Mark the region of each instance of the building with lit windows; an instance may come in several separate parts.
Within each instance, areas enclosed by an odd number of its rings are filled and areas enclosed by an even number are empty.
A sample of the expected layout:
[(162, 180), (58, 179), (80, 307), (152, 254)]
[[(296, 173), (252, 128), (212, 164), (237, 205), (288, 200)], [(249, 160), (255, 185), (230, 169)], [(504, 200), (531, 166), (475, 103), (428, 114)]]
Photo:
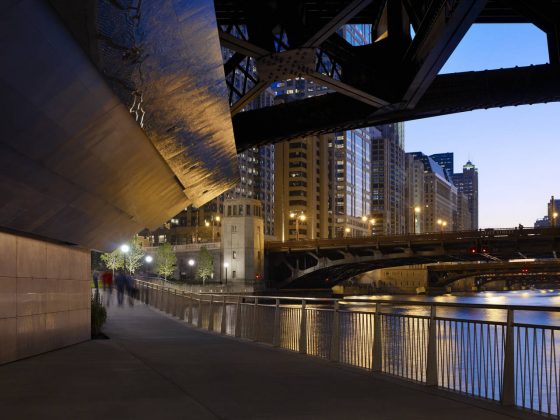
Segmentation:
[[(335, 237), (356, 237), (370, 234), (371, 202), (371, 156), (372, 134), (376, 129), (364, 128), (318, 136), (311, 136), (275, 145), (275, 176), (274, 180), (275, 236), (280, 240), (309, 239)], [(328, 93), (328, 89), (302, 77), (273, 83), (277, 104)], [(371, 25), (346, 25), (338, 31), (351, 45), (362, 45), (371, 43)], [(320, 70), (339, 78), (336, 65), (325, 58), (319, 58)]]
[(459, 192), (465, 195), (468, 200), (468, 209), (471, 217), (470, 228), (475, 230), (479, 228), (478, 219), (478, 170), (474, 164), (469, 160), (463, 167), (462, 173), (457, 173), (453, 174), (452, 179)]
[(425, 182), (424, 171), (424, 165), (422, 161), (414, 158), (412, 154), (405, 154), (405, 192), (406, 214), (406, 233), (423, 233), (425, 230), (423, 222), (423, 214), (425, 211), (425, 201), (424, 186)]
[(450, 152), (445, 152), (447, 153), (443, 153), (433, 154), (429, 156), (445, 170), (443, 171), (447, 171), (450, 177), (454, 174), (454, 153)]
[(391, 235), (407, 233), (407, 211), (408, 207), (405, 198), (405, 162), (404, 139), (404, 127), (402, 123), (377, 127), (373, 132), (372, 147), (372, 167), (371, 171), (372, 207), (371, 213), (375, 221), (374, 230), (375, 234)]
[(425, 203), (421, 215), (425, 233), (426, 232), (451, 231), (456, 229), (455, 224), (457, 220), (457, 198), (458, 192), (450, 177), (449, 172), (445, 170), (430, 157), (420, 152), (406, 154), (423, 163), (424, 169), (424, 195)]

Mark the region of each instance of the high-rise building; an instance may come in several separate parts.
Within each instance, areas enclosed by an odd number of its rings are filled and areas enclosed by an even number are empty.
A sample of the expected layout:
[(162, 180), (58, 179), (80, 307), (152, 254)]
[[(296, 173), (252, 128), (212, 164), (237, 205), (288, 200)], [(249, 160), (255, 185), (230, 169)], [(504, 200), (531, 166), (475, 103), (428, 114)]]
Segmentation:
[(275, 221), (275, 235), (278, 240), (312, 239), (329, 237), (328, 221), (329, 173), (329, 148), (327, 139), (323, 136), (309, 136), (309, 137), (278, 143), (275, 150), (275, 185), (274, 189)]
[[(276, 145), (275, 202), (275, 210), (276, 238), (283, 240), (302, 238), (352, 237), (369, 235), (370, 231), (371, 205), (371, 166), (372, 128), (364, 128), (294, 140)], [(286, 102), (327, 93), (328, 89), (304, 78), (298, 77), (273, 84), (277, 102)], [(339, 34), (352, 45), (363, 45), (371, 42), (371, 25), (346, 25), (339, 30)], [(333, 74), (334, 79), (339, 77), (336, 65), (324, 57), (320, 57), (321, 70)], [(305, 221), (297, 217), (304, 216)]]
[(381, 126), (373, 130), (371, 183), (372, 195), (372, 215), (375, 220), (374, 230), (375, 234), (404, 234), (407, 230), (407, 206), (405, 198), (405, 163), (404, 140), (404, 127), (402, 123)]
[(458, 191), (466, 195), (468, 202), (468, 209), (470, 213), (471, 220), (470, 227), (472, 229), (478, 229), (478, 170), (475, 165), (474, 166), (470, 160), (463, 166), (463, 172), (459, 173), (453, 174), (452, 178), (453, 182), (457, 187)]
[(558, 227), (559, 225), (560, 209), (560, 200), (555, 200), (554, 196), (552, 196), (551, 199), (547, 205), (547, 212), (550, 223), (552, 227)]
[(443, 153), (433, 154), (429, 156), (437, 163), (446, 171), (447, 171), (450, 176), (454, 174), (454, 154), (450, 152)]
[(415, 160), (421, 161), (424, 167), (424, 179), (425, 203), (421, 215), (424, 227), (426, 232), (449, 231), (456, 230), (457, 210), (457, 189), (453, 183), (447, 171), (446, 171), (430, 157), (420, 152), (409, 153)]
[(412, 154), (405, 154), (405, 184), (406, 218), (406, 233), (423, 233), (425, 229), (423, 222), (423, 214), (425, 211), (425, 188), (424, 165), (422, 161), (414, 158)]

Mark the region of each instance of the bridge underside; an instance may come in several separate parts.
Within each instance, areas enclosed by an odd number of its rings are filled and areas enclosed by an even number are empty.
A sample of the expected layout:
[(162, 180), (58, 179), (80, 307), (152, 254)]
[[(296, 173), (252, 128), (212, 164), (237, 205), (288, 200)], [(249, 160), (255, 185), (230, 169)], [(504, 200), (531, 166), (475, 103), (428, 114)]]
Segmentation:
[(430, 287), (444, 287), (463, 279), (471, 277), (475, 277), (478, 279), (477, 284), (482, 284), (494, 281), (506, 280), (509, 282), (530, 282), (544, 279), (547, 281), (560, 281), (560, 261), (556, 259), (549, 259), (551, 260), (518, 262), (488, 262), (484, 264), (463, 264), (459, 266), (455, 265), (435, 265), (428, 267), (428, 279)]
[(54, 0), (50, 1), (23, 0), (0, 6), (0, 93), (0, 107), (3, 116), (0, 131), (0, 189), (3, 198), (0, 207), (0, 228), (81, 246), (89, 249), (110, 250), (144, 228), (155, 228), (190, 204), (201, 205), (237, 183), (237, 162), (217, 28), (212, 0), (199, 0), (186, 5), (146, 0), (133, 7), (121, 6), (119, 2)]
[[(236, 140), (238, 150), (296, 137), (473, 110), (560, 100), (560, 6), (556, 1), (494, 0), (455, 1), (427, 0), (335, 0), (324, 2), (301, 0), (262, 2), (239, 0), (215, 0), (217, 21), (221, 29), (220, 37), (222, 45), (233, 53), (225, 65)], [(550, 64), (527, 67), (437, 75), (470, 27), (477, 23), (528, 23), (536, 25), (547, 37)], [(272, 82), (302, 77), (329, 88), (330, 94), (278, 104), (262, 109), (246, 110), (246, 106), (258, 97)], [(347, 24), (370, 24), (372, 29), (371, 44), (353, 46), (335, 31)], [(247, 70), (252, 67), (256, 68), (256, 75)]]

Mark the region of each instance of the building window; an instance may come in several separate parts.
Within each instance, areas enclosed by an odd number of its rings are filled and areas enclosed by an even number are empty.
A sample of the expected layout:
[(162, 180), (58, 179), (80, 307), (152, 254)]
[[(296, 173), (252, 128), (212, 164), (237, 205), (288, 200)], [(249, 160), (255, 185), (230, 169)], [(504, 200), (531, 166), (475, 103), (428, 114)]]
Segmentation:
[(231, 227), (231, 231), (232, 233), (236, 233), (237, 231), (237, 227), (236, 225), (232, 225)]
[(232, 251), (232, 259), (236, 259), (236, 251)]
[(236, 272), (234, 269), (232, 272), (232, 279), (235, 279), (236, 277)]

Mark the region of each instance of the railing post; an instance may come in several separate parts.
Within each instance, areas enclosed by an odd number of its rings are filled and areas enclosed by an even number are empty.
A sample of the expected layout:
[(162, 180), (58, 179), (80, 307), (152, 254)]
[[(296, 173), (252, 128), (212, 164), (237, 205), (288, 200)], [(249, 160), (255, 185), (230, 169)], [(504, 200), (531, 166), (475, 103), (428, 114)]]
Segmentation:
[(274, 324), (273, 327), (273, 347), (279, 347), (280, 345), (280, 299), (276, 297), (275, 306)]
[(340, 319), (339, 304), (338, 300), (334, 302), (333, 310), (332, 333), (330, 355), (330, 360), (334, 362), (338, 362), (340, 357)]
[(198, 307), (197, 326), (198, 328), (202, 328), (202, 300), (203, 296), (201, 293), (198, 297)]
[(501, 400), (501, 404), (505, 406), (510, 406), (515, 404), (515, 372), (514, 368), (515, 364), (514, 349), (514, 309), (507, 309), (507, 318), (505, 342), (503, 374), (503, 380)]
[(208, 325), (208, 329), (209, 331), (213, 331), (214, 324), (213, 301), (214, 295), (211, 295), (210, 299), (209, 316)]
[(193, 311), (194, 297), (194, 293), (190, 292), (189, 295), (188, 300), (189, 298), (188, 305), (188, 316), (187, 321), (189, 325), (192, 325), (193, 323)]
[(382, 349), (381, 326), (381, 303), (377, 302), (375, 307), (374, 322), (374, 332), (372, 354), (372, 372), (382, 372)]
[(174, 294), (170, 286), (167, 289), (167, 296), (166, 309), (166, 313), (172, 315), (172, 308), (173, 296)]
[(180, 315), (180, 319), (184, 321), (185, 320), (187, 319), (186, 314), (186, 292), (182, 290), (181, 295)]
[(235, 334), (234, 334), (237, 338), (241, 337), (241, 324), (242, 320), (241, 313), (241, 301), (242, 297), (238, 296), (236, 307), (236, 315), (235, 330)]
[(300, 326), (299, 349), (299, 353), (306, 354), (307, 352), (307, 324), (306, 307), (306, 303), (305, 299), (302, 300), (301, 315)]
[(175, 317), (179, 317), (179, 305), (180, 301), (179, 296), (179, 290), (175, 289), (174, 297), (174, 301), (173, 316)]
[(253, 323), (252, 321), (253, 326), (252, 330), (253, 334), (252, 333), (253, 337), (252, 336), (253, 341), (258, 341), (258, 318), (257, 314), (258, 308), (258, 297), (254, 297), (253, 314)]
[(436, 305), (431, 305), (430, 317), (428, 339), (427, 358), (426, 371), (426, 385), (431, 386), (438, 386), (437, 355), (437, 332), (436, 309)]
[(226, 306), (227, 308), (226, 301), (226, 296), (224, 293), (223, 297), (222, 310), (221, 324), (221, 328), (220, 330), (222, 335), (225, 335), (226, 333)]

